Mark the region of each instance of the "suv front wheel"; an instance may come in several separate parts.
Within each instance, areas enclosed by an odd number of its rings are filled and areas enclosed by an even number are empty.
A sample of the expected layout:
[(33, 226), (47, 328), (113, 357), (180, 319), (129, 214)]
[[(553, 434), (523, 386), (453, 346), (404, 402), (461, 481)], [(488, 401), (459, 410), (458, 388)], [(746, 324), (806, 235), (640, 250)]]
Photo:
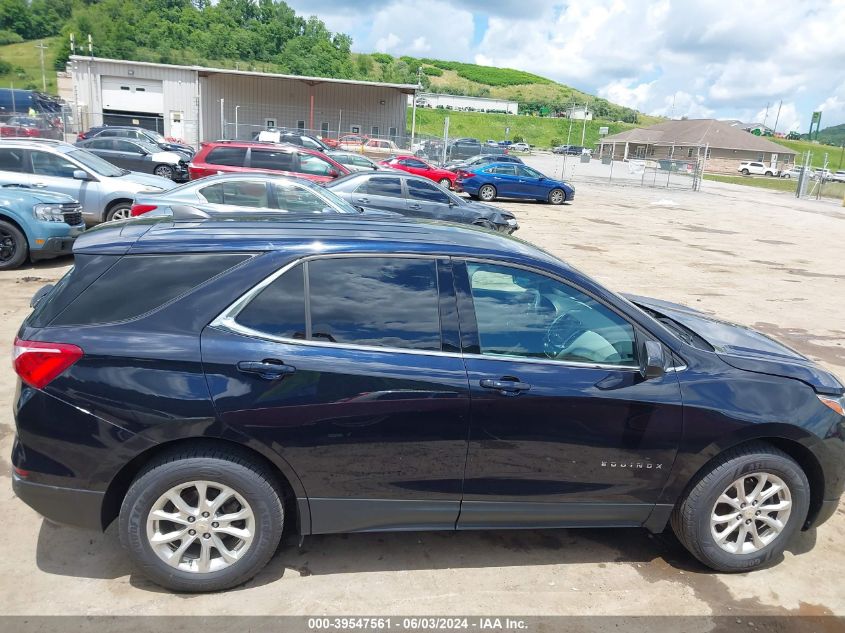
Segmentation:
[(186, 449), (164, 455), (147, 466), (135, 479), (124, 498), (119, 517), (121, 543), (144, 574), (161, 586), (178, 591), (197, 592), (223, 590), (242, 584), (250, 579), (267, 564), (281, 541), (284, 519), (282, 498), (270, 472), (236, 452), (208, 448), (204, 449)]
[(805, 521), (809, 507), (810, 487), (804, 471), (791, 457), (774, 447), (761, 442), (748, 444), (727, 452), (701, 474), (675, 509), (671, 521), (674, 532), (689, 551), (704, 564), (716, 570), (726, 572), (745, 572), (761, 567), (782, 553), (792, 537)]

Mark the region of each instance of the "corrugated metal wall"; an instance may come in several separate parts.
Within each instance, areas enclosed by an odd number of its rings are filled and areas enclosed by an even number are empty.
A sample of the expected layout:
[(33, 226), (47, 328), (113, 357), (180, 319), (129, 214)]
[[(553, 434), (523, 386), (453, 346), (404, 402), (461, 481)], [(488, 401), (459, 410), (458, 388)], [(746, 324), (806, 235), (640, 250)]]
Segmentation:
[[(301, 121), (304, 128), (320, 133), (327, 128), (330, 136), (350, 132), (353, 126), (359, 126), (359, 132), (370, 135), (387, 136), (393, 127), (398, 138), (405, 136), (407, 96), (396, 88), (348, 84), (324, 83), (311, 86), (300, 80), (278, 78), (215, 74), (200, 78), (204, 131), (206, 139), (235, 138), (235, 107), (239, 126), (237, 137), (244, 139), (251, 138), (250, 134), (264, 127), (267, 120), (271, 120), (279, 127), (296, 128)], [(221, 99), (223, 99), (223, 114), (226, 124), (226, 130), (221, 129)], [(311, 94), (314, 98), (313, 122), (311, 118)], [(379, 132), (372, 132), (375, 126)]]

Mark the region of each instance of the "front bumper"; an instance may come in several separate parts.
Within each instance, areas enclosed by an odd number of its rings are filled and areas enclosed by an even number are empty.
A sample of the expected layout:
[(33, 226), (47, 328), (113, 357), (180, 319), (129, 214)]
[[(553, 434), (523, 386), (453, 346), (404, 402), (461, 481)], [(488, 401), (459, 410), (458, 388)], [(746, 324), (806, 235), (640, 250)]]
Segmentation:
[(49, 520), (59, 523), (98, 530), (102, 529), (101, 510), (104, 496), (103, 492), (75, 489), (41, 484), (30, 482), (13, 473), (12, 478), (12, 487), (16, 496), (37, 512)]
[(74, 243), (76, 239), (82, 232), (84, 225), (77, 227), (72, 227), (69, 233), (62, 236), (56, 236), (45, 238), (36, 238), (44, 241), (41, 245), (37, 242), (30, 246), (30, 257), (31, 261), (37, 261), (71, 254)]

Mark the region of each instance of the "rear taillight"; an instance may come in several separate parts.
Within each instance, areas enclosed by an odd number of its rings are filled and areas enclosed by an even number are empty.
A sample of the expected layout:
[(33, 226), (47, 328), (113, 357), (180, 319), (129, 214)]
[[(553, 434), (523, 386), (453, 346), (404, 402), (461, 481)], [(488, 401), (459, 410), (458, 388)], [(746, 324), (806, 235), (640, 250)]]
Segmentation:
[(77, 140), (84, 140), (86, 139), (86, 135), (84, 132), (80, 132), (77, 136)]
[(15, 337), (13, 355), (13, 364), (15, 371), (24, 383), (41, 390), (54, 379), (71, 366), (83, 356), (83, 350), (77, 346), (72, 344), (22, 340)]
[(130, 210), (130, 214), (132, 217), (136, 217), (157, 209), (157, 205), (147, 204), (133, 204)]
[(456, 174), (456, 178), (457, 180), (461, 180), (471, 176), (471, 172), (468, 172), (464, 170), (458, 170)]

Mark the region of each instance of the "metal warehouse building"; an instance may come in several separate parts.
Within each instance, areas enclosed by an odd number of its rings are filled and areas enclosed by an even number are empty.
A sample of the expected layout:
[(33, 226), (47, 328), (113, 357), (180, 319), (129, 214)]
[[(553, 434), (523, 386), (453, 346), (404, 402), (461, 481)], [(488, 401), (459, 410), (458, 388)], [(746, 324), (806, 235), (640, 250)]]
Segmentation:
[(203, 140), (232, 139), (250, 140), (259, 130), (277, 127), (306, 130), (315, 135), (333, 138), (345, 133), (356, 133), (402, 141), (406, 134), (406, 114), (408, 95), (414, 95), (417, 87), (409, 84), (394, 84), (277, 74), (252, 71), (161, 64), (76, 56), (72, 56), (69, 63), (73, 88), (72, 100), (81, 129), (103, 124), (120, 125), (140, 125), (195, 145)]

